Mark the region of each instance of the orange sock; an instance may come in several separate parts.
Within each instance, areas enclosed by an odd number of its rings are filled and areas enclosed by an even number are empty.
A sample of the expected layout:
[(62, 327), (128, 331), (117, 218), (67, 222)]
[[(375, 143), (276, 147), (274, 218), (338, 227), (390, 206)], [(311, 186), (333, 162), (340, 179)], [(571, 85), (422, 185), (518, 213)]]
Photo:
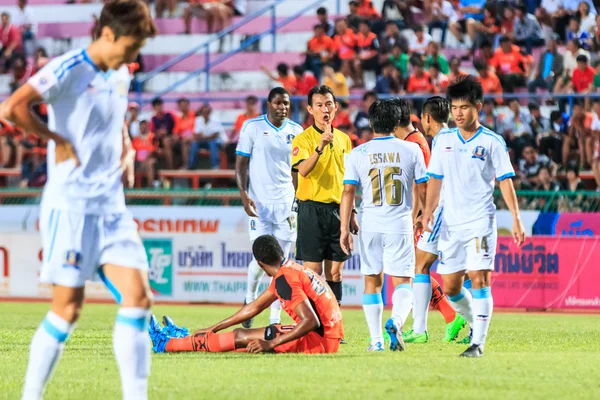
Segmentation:
[(441, 287), (437, 281), (431, 276), (432, 296), (430, 304), (432, 308), (438, 310), (442, 314), (447, 324), (455, 320), (456, 312), (446, 295), (443, 292)]
[(194, 351), (199, 352), (227, 352), (235, 350), (235, 341), (233, 332), (215, 333), (209, 332), (208, 334), (202, 333), (192, 335), (185, 338), (171, 338), (167, 343), (165, 348), (166, 352), (190, 352)]

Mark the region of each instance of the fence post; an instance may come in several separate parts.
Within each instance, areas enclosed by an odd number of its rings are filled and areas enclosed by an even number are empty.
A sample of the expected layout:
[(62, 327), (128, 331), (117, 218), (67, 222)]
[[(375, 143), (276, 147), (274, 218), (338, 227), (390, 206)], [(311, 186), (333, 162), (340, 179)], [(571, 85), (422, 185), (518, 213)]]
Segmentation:
[(272, 52), (275, 53), (276, 51), (276, 27), (277, 23), (276, 18), (276, 5), (277, 3), (272, 4), (271, 12), (272, 42)]
[(339, 17), (341, 12), (341, 2), (340, 0), (336, 0), (336, 17)]
[(205, 75), (206, 79), (205, 84), (205, 93), (208, 93), (210, 90), (210, 60), (210, 47), (208, 41), (205, 46), (205, 67), (204, 65), (205, 71)]

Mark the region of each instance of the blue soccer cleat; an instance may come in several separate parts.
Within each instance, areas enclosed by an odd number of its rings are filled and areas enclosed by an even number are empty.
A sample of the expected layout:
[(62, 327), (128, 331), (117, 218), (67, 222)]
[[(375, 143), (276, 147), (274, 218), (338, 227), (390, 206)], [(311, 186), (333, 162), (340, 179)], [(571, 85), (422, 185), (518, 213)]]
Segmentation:
[(163, 321), (163, 330), (169, 337), (176, 338), (184, 338), (190, 335), (188, 329), (183, 327), (180, 327), (174, 323), (174, 322), (171, 318), (167, 316), (163, 316), (162, 323)]
[(154, 315), (151, 316), (150, 324), (148, 328), (148, 332), (151, 339), (153, 345), (152, 350), (156, 353), (164, 353), (166, 345), (170, 338), (163, 330), (159, 323)]
[(384, 346), (382, 342), (377, 342), (377, 343), (370, 345), (368, 349), (366, 350), (369, 352), (380, 352), (385, 350)]
[(402, 335), (401, 327), (391, 318), (385, 323), (385, 329), (390, 337), (390, 351), (405, 351), (405, 344)]

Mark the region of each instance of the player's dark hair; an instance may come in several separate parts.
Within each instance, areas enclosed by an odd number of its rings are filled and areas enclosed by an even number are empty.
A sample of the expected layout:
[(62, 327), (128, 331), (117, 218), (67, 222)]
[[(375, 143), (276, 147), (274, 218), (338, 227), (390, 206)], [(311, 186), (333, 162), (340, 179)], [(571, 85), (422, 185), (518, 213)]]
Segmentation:
[(424, 104), (423, 103), (422, 113), (425, 113), (431, 116), (436, 122), (441, 123), (448, 123), (450, 111), (450, 108), (448, 100), (440, 96), (435, 96), (426, 100)]
[(368, 91), (364, 93), (363, 97), (363, 101), (365, 101), (369, 98), (372, 98), (377, 99), (378, 97), (377, 93), (374, 91)]
[(481, 84), (478, 79), (471, 75), (467, 75), (458, 78), (447, 87), (447, 98), (451, 105), (453, 100), (465, 100), (475, 106), (479, 103), (483, 103), (483, 89)]
[(286, 89), (285, 89), (282, 87), (275, 87), (269, 92), (268, 96), (267, 101), (270, 102), (277, 96), (280, 95), (285, 96), (283, 95), (288, 95), (289, 97), (289, 94)]
[(328, 12), (326, 8), (324, 7), (319, 7), (316, 11), (317, 15), (326, 15)]
[(396, 123), (396, 126), (403, 127), (407, 127), (411, 122), (411, 114), (412, 110), (409, 102), (403, 99), (397, 98), (390, 99), (400, 111), (400, 115)]
[(99, 20), (98, 36), (100, 36), (103, 27), (109, 27), (114, 34), (115, 40), (123, 36), (133, 36), (141, 39), (154, 37), (158, 31), (154, 23), (147, 5), (141, 0), (110, 0), (103, 5)]
[(588, 57), (586, 55), (582, 54), (578, 56), (577, 55), (576, 62), (586, 63), (587, 65), (588, 61)]
[(284, 258), (283, 251), (275, 237), (271, 235), (262, 235), (255, 240), (252, 246), (252, 251), (255, 259), (267, 265), (280, 265)]
[(327, 96), (325, 95), (329, 94), (332, 96), (334, 103), (338, 101), (337, 100), (331, 88), (325, 85), (319, 85), (321, 86), (316, 86), (311, 89), (308, 94), (308, 105), (312, 106), (312, 102), (313, 98), (314, 95), (318, 95)]
[(369, 119), (371, 125), (375, 133), (380, 134), (392, 134), (398, 125), (398, 121), (402, 118), (402, 111), (396, 102), (391, 99), (380, 99), (373, 102), (368, 111)]
[(152, 104), (153, 107), (158, 105), (162, 105), (164, 104), (163, 100), (159, 97), (153, 99), (151, 104)]

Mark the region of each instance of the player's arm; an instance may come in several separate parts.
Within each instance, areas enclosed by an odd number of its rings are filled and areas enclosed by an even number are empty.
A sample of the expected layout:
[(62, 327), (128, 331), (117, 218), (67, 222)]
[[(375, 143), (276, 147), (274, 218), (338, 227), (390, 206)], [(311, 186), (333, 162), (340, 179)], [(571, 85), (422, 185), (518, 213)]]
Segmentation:
[(133, 188), (135, 181), (135, 173), (134, 168), (135, 156), (136, 152), (133, 148), (129, 134), (126, 123), (124, 124), (123, 131), (123, 152), (121, 158), (121, 167), (124, 173), (126, 181), (126, 186), (129, 188)]
[(348, 180), (344, 179), (344, 188), (340, 208), (340, 245), (342, 249), (346, 254), (350, 254), (353, 250), (353, 241), (350, 230), (350, 222), (355, 202), (356, 190), (357, 186), (354, 182), (348, 183)]
[(247, 347), (247, 352), (252, 353), (257, 353), (270, 351), (274, 350), (277, 346), (296, 340), (304, 336), (320, 327), (320, 323), (315, 311), (306, 298), (294, 308), (294, 312), (300, 319), (298, 322), (290, 332), (267, 341), (256, 340), (249, 343)]
[(231, 316), (207, 329), (208, 331), (217, 332), (239, 324), (246, 320), (254, 317), (269, 307), (277, 299), (276, 295), (271, 292), (266, 290), (254, 301), (242, 307), (241, 309)]
[(236, 149), (236, 162), (235, 166), (236, 182), (241, 198), (244, 209), (248, 216), (253, 217), (258, 217), (255, 204), (249, 196), (247, 192), (249, 181), (249, 165), (253, 144), (252, 133), (248, 127), (248, 124), (244, 124), (241, 130), (239, 140)]

